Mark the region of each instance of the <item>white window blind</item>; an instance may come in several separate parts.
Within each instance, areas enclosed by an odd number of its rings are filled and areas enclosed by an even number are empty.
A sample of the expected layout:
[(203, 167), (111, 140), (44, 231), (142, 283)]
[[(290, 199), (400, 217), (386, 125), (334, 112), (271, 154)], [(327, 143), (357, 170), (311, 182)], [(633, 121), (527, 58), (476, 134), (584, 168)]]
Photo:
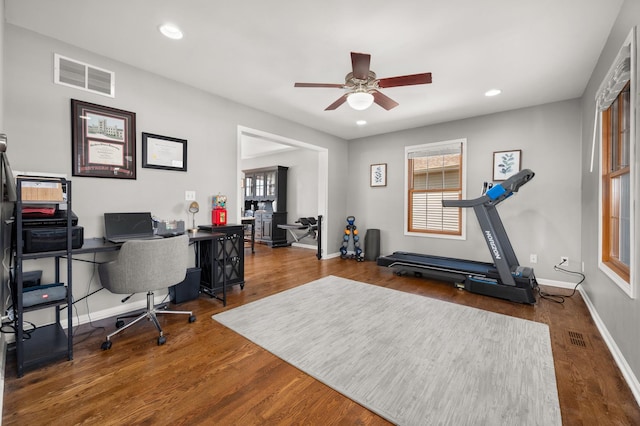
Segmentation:
[(617, 97), (630, 79), (631, 73), (631, 58), (630, 45), (625, 45), (620, 51), (614, 65), (601, 85), (596, 97), (597, 106), (600, 111), (605, 110), (610, 107), (613, 102)]
[(406, 232), (412, 234), (457, 237), (463, 236), (463, 212), (458, 208), (446, 208), (442, 206), (442, 200), (454, 200), (461, 199), (463, 191), (462, 185), (464, 165), (463, 158), (465, 139), (410, 147), (406, 147), (405, 154), (407, 167), (406, 206)]

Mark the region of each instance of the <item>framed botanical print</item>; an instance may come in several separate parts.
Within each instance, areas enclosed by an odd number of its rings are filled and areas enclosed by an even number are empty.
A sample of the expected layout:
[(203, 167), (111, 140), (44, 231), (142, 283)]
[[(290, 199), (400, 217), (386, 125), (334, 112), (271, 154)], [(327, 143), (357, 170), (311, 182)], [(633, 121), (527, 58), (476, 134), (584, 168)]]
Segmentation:
[(386, 186), (387, 182), (387, 163), (381, 163), (379, 164), (372, 164), (370, 167), (370, 187)]
[(499, 151), (493, 153), (493, 181), (503, 181), (516, 174), (521, 170), (521, 150), (513, 150), (509, 151)]

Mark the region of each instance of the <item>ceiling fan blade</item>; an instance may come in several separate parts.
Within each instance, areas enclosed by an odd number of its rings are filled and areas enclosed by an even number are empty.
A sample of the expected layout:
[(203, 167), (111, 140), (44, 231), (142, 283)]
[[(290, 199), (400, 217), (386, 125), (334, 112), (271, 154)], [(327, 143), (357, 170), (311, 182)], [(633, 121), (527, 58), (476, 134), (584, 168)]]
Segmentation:
[(319, 83), (296, 83), (295, 82), (294, 87), (305, 87), (332, 88), (343, 88), (345, 84), (335, 84), (327, 83), (329, 84)]
[(348, 94), (345, 94), (339, 98), (333, 103), (326, 108), (325, 107), (325, 111), (334, 110), (338, 108), (340, 106), (345, 103), (347, 98)]
[(370, 63), (371, 55), (361, 53), (351, 52), (353, 75), (356, 79), (364, 80), (368, 80), (370, 68)]
[(413, 85), (426, 84), (430, 84), (432, 81), (432, 77), (431, 73), (420, 73), (422, 74), (417, 74), (401, 76), (379, 79), (378, 83), (378, 87), (384, 88)]
[(374, 102), (381, 106), (382, 107), (386, 110), (389, 110), (399, 105), (398, 103), (382, 93), (376, 90), (375, 90), (371, 92), (374, 98)]

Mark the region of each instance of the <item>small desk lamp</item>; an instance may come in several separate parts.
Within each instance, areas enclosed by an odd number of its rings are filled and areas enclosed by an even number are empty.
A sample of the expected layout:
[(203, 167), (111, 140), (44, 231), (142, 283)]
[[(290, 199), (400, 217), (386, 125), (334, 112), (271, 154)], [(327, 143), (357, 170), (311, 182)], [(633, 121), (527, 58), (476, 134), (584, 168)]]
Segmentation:
[(195, 201), (193, 201), (189, 206), (188, 210), (191, 214), (192, 212), (193, 221), (193, 225), (191, 230), (193, 233), (197, 232), (197, 228), (195, 224), (195, 214), (199, 212), (199, 204)]

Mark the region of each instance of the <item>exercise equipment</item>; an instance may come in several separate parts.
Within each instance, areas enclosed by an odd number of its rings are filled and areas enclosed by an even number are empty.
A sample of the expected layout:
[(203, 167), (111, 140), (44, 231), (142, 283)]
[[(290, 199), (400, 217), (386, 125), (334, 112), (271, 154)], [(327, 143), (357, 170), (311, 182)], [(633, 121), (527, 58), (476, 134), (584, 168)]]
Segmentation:
[[(278, 228), (286, 230), (293, 238), (297, 242), (307, 237), (311, 237), (317, 241), (317, 252), (316, 256), (318, 260), (322, 258), (322, 231), (321, 233), (322, 225), (322, 215), (318, 215), (317, 219), (313, 217), (302, 217), (295, 221), (295, 224), (278, 224)], [(300, 230), (305, 231), (299, 234), (296, 232)]]
[(443, 200), (442, 205), (446, 207), (473, 208), (494, 263), (490, 263), (398, 251), (391, 255), (378, 258), (378, 265), (393, 268), (398, 275), (410, 272), (436, 279), (454, 282), (456, 286), (471, 292), (496, 297), (521, 303), (535, 304), (534, 289), (539, 287), (532, 268), (520, 266), (499, 215), (496, 206), (519, 190), (519, 188), (533, 178), (535, 174), (530, 169), (525, 169), (501, 183), (494, 185), (479, 197), (471, 200)]
[[(277, 225), (279, 228), (287, 230), (294, 240), (296, 242), (298, 242), (304, 238), (309, 237), (316, 239), (317, 235), (318, 223), (314, 217), (301, 217), (293, 224), (281, 224)], [(305, 231), (302, 233), (298, 233), (295, 231), (301, 231), (299, 230)]]
[[(359, 232), (355, 224), (355, 220), (356, 220), (354, 216), (349, 216), (346, 218), (347, 224), (345, 227), (342, 245), (340, 248), (341, 258), (346, 259), (350, 258), (359, 261), (364, 261), (363, 251), (360, 246), (359, 239)], [(353, 240), (354, 254), (348, 255), (348, 248), (350, 240)]]
[(365, 245), (364, 256), (365, 260), (370, 261), (376, 261), (380, 254), (380, 229), (367, 229), (365, 236)]

